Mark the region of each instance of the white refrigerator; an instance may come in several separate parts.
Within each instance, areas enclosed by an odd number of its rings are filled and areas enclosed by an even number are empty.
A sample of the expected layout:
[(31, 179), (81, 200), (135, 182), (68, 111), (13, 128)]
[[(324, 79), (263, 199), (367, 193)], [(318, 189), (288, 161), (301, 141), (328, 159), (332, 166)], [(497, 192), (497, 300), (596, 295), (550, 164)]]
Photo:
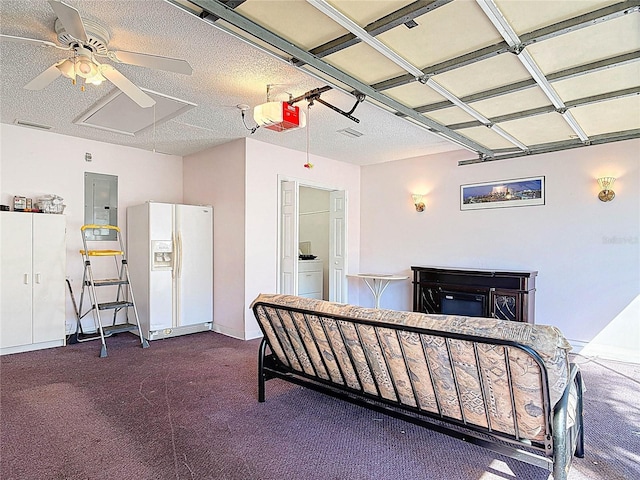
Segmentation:
[(133, 294), (143, 333), (148, 340), (152, 340), (208, 330), (212, 330), (213, 320), (213, 210), (211, 206), (184, 205), (153, 202), (127, 207), (127, 257)]

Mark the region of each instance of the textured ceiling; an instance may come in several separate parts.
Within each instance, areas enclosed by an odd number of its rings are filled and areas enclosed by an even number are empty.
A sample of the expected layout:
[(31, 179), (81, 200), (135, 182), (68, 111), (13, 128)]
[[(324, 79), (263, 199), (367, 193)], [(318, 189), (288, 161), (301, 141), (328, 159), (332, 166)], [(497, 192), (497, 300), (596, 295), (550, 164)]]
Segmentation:
[[(110, 34), (109, 48), (186, 59), (195, 72), (190, 76), (122, 64), (111, 63), (137, 86), (197, 104), (193, 109), (133, 137), (73, 124), (74, 120), (116, 89), (113, 85), (88, 86), (84, 92), (62, 76), (40, 91), (29, 91), (22, 87), (51, 65), (67, 57), (67, 52), (49, 46), (0, 41), (1, 121), (8, 124), (18, 120), (52, 126), (52, 132), (184, 156), (243, 136), (356, 164), (375, 163), (459, 149), (463, 143), (471, 161), (503, 158), (640, 136), (640, 18), (638, 1), (454, 0), (332, 0), (328, 2), (309, 0), (253, 0), (220, 2), (213, 0), (66, 0), (87, 20), (102, 23)], [(359, 124), (316, 102), (311, 109), (308, 128), (281, 133), (259, 128), (253, 135), (244, 127), (237, 104), (257, 105), (266, 101), (267, 84), (271, 85), (271, 100), (284, 100), (330, 84), (336, 88), (321, 94), (321, 99), (348, 112), (355, 104), (354, 90), (366, 93), (366, 99), (353, 113)], [(53, 26), (57, 17), (46, 0), (1, 0), (1, 34), (58, 42)], [(330, 6), (412, 67), (411, 72), (359, 39), (317, 7)], [(558, 96), (555, 105), (521, 60), (526, 54)], [(487, 4), (497, 10), (515, 39), (510, 42), (484, 10)], [(337, 132), (350, 127), (364, 134), (352, 139)], [(448, 95), (431, 87), (435, 81)], [(581, 133), (566, 120), (571, 116)], [(296, 104), (307, 111), (306, 100)], [(255, 125), (249, 114), (246, 125)], [(452, 95), (464, 108), (451, 102)]]

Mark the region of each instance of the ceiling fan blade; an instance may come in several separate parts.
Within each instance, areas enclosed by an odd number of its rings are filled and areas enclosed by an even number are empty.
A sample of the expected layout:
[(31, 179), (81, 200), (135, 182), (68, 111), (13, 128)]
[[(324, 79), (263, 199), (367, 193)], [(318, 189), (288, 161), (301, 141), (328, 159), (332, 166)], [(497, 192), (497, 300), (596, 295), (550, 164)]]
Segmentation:
[(167, 71), (188, 75), (193, 74), (193, 69), (187, 61), (173, 58), (140, 53), (123, 51), (112, 52), (110, 58), (117, 62)]
[(60, 70), (56, 67), (63, 62), (58, 62), (47, 69), (32, 80), (24, 86), (25, 89), (32, 90), (40, 90), (44, 88), (58, 78), (61, 74)]
[(83, 22), (77, 9), (57, 0), (48, 0), (51, 6), (67, 33), (79, 40), (86, 43), (88, 40), (85, 28)]
[(20, 37), (8, 35), (0, 34), (0, 40), (34, 45), (43, 46), (49, 46), (64, 50), (68, 50), (71, 48), (66, 47), (62, 47), (54, 43), (49, 41), (29, 38)]
[(155, 105), (156, 101), (139, 88), (113, 67), (105, 64), (100, 67), (101, 74), (115, 85), (126, 95), (143, 108), (147, 108)]

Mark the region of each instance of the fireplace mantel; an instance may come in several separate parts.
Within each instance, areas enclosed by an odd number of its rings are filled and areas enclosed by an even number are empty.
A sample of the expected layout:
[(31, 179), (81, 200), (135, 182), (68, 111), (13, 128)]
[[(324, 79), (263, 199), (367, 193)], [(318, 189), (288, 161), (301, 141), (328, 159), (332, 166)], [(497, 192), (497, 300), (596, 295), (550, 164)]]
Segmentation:
[(536, 271), (529, 271), (457, 268), (412, 266), (413, 276), (413, 311), (428, 313), (458, 313), (451, 310), (452, 304), (459, 295), (460, 314), (465, 314), (465, 304), (472, 304), (477, 301), (474, 315), (528, 323), (534, 323), (534, 307)]

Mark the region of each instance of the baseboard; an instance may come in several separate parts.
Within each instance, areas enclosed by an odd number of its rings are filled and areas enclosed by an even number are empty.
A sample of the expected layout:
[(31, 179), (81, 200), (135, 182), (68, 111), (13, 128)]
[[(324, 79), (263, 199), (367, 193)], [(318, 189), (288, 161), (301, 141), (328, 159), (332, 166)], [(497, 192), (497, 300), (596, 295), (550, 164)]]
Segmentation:
[(19, 353), (32, 351), (49, 348), (60, 347), (65, 345), (65, 339), (60, 339), (62, 340), (57, 340), (45, 342), (17, 346), (0, 348), (0, 355)]
[(245, 340), (250, 340), (263, 337), (263, 334), (261, 330), (259, 329), (245, 333)]
[(218, 333), (234, 338), (242, 340), (251, 340), (256, 338), (260, 338), (263, 336), (261, 331), (259, 329), (254, 331), (246, 332), (242, 330), (233, 329), (216, 323), (214, 322), (212, 330), (217, 333)]
[(630, 363), (640, 364), (640, 353), (638, 350), (629, 348), (622, 348), (618, 346), (600, 344), (596, 344), (593, 342), (587, 342), (575, 340), (569, 340), (569, 341), (573, 348), (571, 353), (587, 357), (591, 357)]
[[(153, 340), (169, 338), (188, 334), (206, 331), (210, 331), (213, 329), (211, 321), (206, 323), (190, 325), (179, 327), (175, 327), (153, 331), (149, 331), (147, 340), (151, 341)], [(137, 335), (137, 330), (132, 332)]]

